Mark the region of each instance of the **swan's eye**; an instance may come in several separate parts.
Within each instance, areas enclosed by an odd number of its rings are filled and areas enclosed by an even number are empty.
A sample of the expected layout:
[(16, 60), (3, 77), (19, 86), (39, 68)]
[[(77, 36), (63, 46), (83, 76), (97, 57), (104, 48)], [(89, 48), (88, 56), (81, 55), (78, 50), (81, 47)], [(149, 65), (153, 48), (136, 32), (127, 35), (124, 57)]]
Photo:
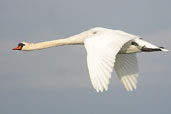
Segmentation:
[(20, 49), (24, 48), (22, 47), (26, 45), (22, 43), (19, 43), (18, 46), (19, 48), (20, 46)]
[(26, 45), (22, 43), (21, 43), (20, 43), (17, 45), (22, 47)]

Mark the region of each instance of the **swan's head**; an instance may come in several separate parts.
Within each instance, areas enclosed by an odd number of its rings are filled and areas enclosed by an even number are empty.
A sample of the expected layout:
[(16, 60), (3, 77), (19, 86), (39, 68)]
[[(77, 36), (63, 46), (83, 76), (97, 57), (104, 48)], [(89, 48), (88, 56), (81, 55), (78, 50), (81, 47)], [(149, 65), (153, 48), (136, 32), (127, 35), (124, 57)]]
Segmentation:
[(18, 50), (22, 51), (26, 50), (26, 49), (30, 44), (31, 43), (22, 42), (20, 43), (19, 43), (17, 47), (12, 49), (13, 50)]

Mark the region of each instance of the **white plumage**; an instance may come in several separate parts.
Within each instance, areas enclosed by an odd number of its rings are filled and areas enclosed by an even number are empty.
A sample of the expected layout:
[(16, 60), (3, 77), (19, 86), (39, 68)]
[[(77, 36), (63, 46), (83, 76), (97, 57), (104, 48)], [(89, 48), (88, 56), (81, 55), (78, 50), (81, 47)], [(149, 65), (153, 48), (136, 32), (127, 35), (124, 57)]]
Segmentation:
[[(87, 51), (87, 61), (90, 77), (92, 83), (97, 92), (101, 91), (102, 93), (103, 89), (107, 90), (108, 89), (109, 79), (111, 78), (111, 74), (113, 70), (114, 65), (116, 56), (117, 54), (125, 43), (131, 40), (135, 39), (135, 36), (130, 35), (126, 37), (122, 37), (125, 35), (123, 32), (118, 31), (114, 31), (110, 30), (111, 31), (104, 31), (93, 36), (85, 40), (85, 47)], [(118, 65), (116, 64), (115, 63), (116, 69), (119, 69)], [(119, 77), (121, 76), (120, 73), (122, 73), (123, 72), (119, 72)], [(114, 37), (116, 38), (113, 38)]]
[(122, 84), (123, 84), (127, 91), (132, 91), (133, 89), (137, 89), (136, 88), (138, 73), (138, 66), (136, 56), (135, 54), (118, 54), (116, 58), (115, 67), (114, 67), (117, 74)]
[(68, 38), (50, 41), (37, 43), (27, 43), (25, 42), (19, 43), (18, 47), (13, 49), (14, 50), (19, 50), (26, 51), (37, 50), (46, 48), (59, 46), (66, 45), (74, 45), (78, 44), (85, 45), (85, 46), (87, 53), (87, 61), (90, 78), (93, 86), (96, 90), (98, 92), (103, 92), (104, 90), (108, 90), (109, 80), (111, 77), (112, 70), (115, 69), (117, 75), (121, 82), (124, 86), (127, 91), (132, 91), (132, 90), (137, 88), (138, 66), (136, 57), (136, 53), (144, 51), (144, 52), (161, 51), (167, 51), (169, 50), (162, 48), (164, 47), (158, 47), (143, 40), (136, 36), (122, 31), (103, 28), (97, 27), (84, 32), (74, 36)]

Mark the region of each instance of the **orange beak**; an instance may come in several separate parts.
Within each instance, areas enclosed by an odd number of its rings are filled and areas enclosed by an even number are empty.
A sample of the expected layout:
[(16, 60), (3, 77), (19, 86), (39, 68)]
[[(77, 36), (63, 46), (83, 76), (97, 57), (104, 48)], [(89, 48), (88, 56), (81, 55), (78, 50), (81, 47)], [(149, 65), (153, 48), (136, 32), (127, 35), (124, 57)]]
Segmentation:
[(21, 44), (20, 46), (17, 47), (12, 49), (13, 50), (21, 50), (22, 48)]

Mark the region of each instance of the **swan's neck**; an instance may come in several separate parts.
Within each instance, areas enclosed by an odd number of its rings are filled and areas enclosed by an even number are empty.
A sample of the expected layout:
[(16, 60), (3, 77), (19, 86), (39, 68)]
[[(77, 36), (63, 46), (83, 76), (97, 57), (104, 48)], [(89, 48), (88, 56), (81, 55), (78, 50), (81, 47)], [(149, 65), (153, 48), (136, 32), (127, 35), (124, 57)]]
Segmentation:
[(84, 32), (83, 33), (67, 38), (55, 40), (42, 42), (38, 43), (31, 43), (29, 46), (25, 47), (26, 48), (22, 50), (25, 51), (38, 50), (47, 48), (60, 46), (67, 45), (74, 45), (83, 44), (85, 39), (86, 38), (88, 37), (88, 33)]

